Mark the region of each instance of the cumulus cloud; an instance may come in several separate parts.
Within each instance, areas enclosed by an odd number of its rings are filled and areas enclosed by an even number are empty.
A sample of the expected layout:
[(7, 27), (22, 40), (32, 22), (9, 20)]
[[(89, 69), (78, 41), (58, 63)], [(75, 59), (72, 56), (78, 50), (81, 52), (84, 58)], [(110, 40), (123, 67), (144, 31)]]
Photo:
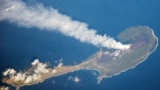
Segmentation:
[(58, 67), (61, 67), (63, 64), (64, 63), (60, 63), (59, 62)]
[(37, 59), (36, 59), (30, 64), (32, 65), (28, 70), (22, 71), (18, 71), (20, 72), (13, 70), (15, 69), (10, 69), (10, 68), (3, 72), (3, 75), (5, 78), (6, 76), (8, 80), (12, 83), (20, 82), (24, 85), (28, 85), (36, 82), (40, 82), (44, 80), (44, 78), (45, 78), (51, 74), (57, 73), (55, 72), (57, 71), (53, 68), (49, 68), (47, 64), (46, 63), (42, 63)]
[(77, 75), (74, 79), (74, 82), (78, 83), (80, 80), (80, 79)]
[(9, 87), (4, 86), (0, 86), (0, 90), (9, 90)]
[(79, 83), (81, 81), (79, 77), (78, 76), (72, 77), (74, 76), (70, 76), (69, 75), (68, 80), (71, 80), (75, 82), (75, 83)]
[(101, 35), (97, 34), (96, 30), (92, 29), (89, 29), (87, 24), (85, 23), (74, 20), (71, 19), (71, 17), (64, 15), (58, 12), (59, 11), (53, 8), (47, 8), (45, 7), (41, 4), (36, 4), (35, 6), (31, 6), (27, 4), (20, 0), (1, 0), (0, 3), (1, 3), (0, 8), (0, 21), (6, 20), (10, 22), (15, 23), (21, 26), (26, 27), (35, 27), (39, 28), (43, 30), (53, 31), (57, 30), (63, 34), (67, 36), (74, 37), (74, 38), (79, 40), (82, 42), (90, 43), (91, 44), (100, 47), (104, 47), (116, 49), (126, 49), (130, 48), (130, 45), (124, 45), (121, 43), (116, 41), (112, 38), (108, 36), (104, 35)]
[(13, 69), (9, 69), (11, 68), (8, 69), (4, 72), (3, 73), (4, 76), (11, 75), (15, 74), (17, 72)]

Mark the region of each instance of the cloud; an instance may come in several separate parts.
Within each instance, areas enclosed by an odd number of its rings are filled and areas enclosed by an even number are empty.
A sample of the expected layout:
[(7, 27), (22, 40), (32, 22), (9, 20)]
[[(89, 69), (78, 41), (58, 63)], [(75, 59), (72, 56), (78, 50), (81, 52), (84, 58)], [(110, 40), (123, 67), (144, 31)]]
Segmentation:
[(9, 69), (11, 68), (8, 69), (4, 72), (3, 73), (4, 76), (11, 75), (13, 75), (17, 72), (13, 69)]
[(72, 77), (74, 76), (70, 76), (69, 75), (68, 80), (71, 80), (75, 82), (75, 83), (79, 83), (81, 81), (79, 77), (78, 76)]
[(61, 67), (63, 64), (64, 63), (60, 63), (59, 62), (58, 67)]
[(87, 24), (83, 22), (75, 21), (77, 20), (72, 20), (71, 17), (64, 15), (58, 12), (59, 11), (55, 9), (50, 7), (51, 8), (44, 7), (42, 4), (38, 3), (34, 6), (29, 5), (20, 0), (1, 0), (0, 3), (1, 3), (0, 8), (0, 21), (6, 20), (10, 22), (15, 23), (21, 26), (26, 27), (34, 27), (39, 28), (42, 30), (54, 31), (56, 30), (67, 36), (73, 37), (76, 39), (80, 40), (81, 42), (85, 42), (96, 46), (99, 47), (104, 47), (116, 49), (126, 49), (130, 48), (130, 45), (124, 45), (121, 43), (116, 41), (112, 38), (108, 36), (104, 35), (101, 35), (97, 34), (96, 30), (92, 29), (89, 29)]
[(56, 71), (54, 68), (48, 68), (49, 66), (48, 64), (39, 62), (38, 58), (37, 60), (36, 58), (31, 64), (32, 66), (28, 69), (24, 71), (18, 71), (20, 72), (13, 70), (15, 69), (10, 69), (10, 68), (3, 72), (3, 76), (8, 78), (7, 79), (7, 80), (12, 83), (16, 83), (20, 82), (24, 85), (29, 85), (36, 82), (40, 82), (44, 80), (44, 77), (45, 79), (48, 75), (49, 77), (49, 74), (53, 74), (57, 72)]
[(4, 86), (0, 86), (0, 90), (9, 90), (9, 87)]
[(80, 78), (77, 76), (74, 77), (74, 82), (77, 83), (80, 81)]

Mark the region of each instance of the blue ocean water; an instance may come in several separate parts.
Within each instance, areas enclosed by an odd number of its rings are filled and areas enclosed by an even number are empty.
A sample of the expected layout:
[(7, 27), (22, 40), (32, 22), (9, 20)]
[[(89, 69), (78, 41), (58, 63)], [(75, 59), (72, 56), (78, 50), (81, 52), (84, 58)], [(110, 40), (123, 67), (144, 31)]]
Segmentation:
[[(25, 69), (35, 58), (39, 58), (42, 62), (49, 62), (53, 65), (55, 65), (54, 61), (56, 60), (63, 59), (64, 65), (73, 65), (73, 62), (79, 63), (85, 60), (89, 56), (98, 50), (98, 48), (86, 43), (82, 43), (70, 37), (67, 37), (57, 32), (49, 32), (37, 29), (38, 28), (28, 28), (20, 27), (15, 24), (4, 21), (0, 23), (0, 61), (1, 59), (0, 72), (2, 72), (6, 68), (11, 67), (17, 69), (15, 70)], [(160, 14), (159, 10), (160, 6), (159, 7), (160, 1), (158, 0), (136, 0), (132, 1), (124, 0), (119, 1), (117, 0), (82, 0), (78, 1), (72, 0), (56, 0), (52, 1), (46, 0), (40, 0), (37, 2), (42, 2), (46, 6), (51, 6), (59, 10), (60, 13), (70, 16), (72, 19), (80, 21), (87, 23), (89, 28), (96, 29), (97, 33), (102, 34), (106, 34), (115, 38), (118, 33), (129, 27), (143, 25), (148, 26), (154, 29), (156, 36), (160, 37), (160, 25), (159, 27), (160, 19)], [(91, 90), (89, 89), (96, 90), (119, 90), (117, 89), (124, 90), (160, 90), (159, 82), (160, 84), (160, 70), (159, 72), (160, 67), (159, 62), (160, 64), (159, 58), (160, 48), (158, 47), (156, 51), (144, 62), (142, 63), (134, 69), (133, 69), (114, 77), (102, 80), (101, 84), (96, 84), (96, 76), (93, 75), (91, 71), (80, 71), (56, 77), (49, 79), (42, 83), (36, 85), (23, 87), (21, 90), (67, 90)], [(70, 76), (77, 76), (82, 80), (77, 84), (66, 79)], [(52, 83), (53, 80), (57, 83)]]

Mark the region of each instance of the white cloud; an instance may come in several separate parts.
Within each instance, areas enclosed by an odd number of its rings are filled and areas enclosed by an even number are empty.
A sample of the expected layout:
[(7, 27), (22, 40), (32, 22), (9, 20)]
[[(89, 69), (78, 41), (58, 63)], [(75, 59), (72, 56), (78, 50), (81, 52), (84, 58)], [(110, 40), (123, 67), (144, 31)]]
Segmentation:
[(58, 67), (60, 67), (64, 64), (62, 62), (58, 64)]
[(57, 72), (54, 68), (52, 71), (52, 73), (56, 73)]
[(3, 73), (4, 76), (11, 75), (13, 75), (17, 72), (13, 69), (9, 69), (11, 68), (8, 69), (4, 72)]
[(77, 75), (74, 79), (74, 82), (77, 83), (81, 80), (80, 79)]
[(79, 77), (78, 76), (72, 77), (74, 76), (70, 76), (69, 75), (68, 80), (71, 80), (75, 82), (75, 83), (79, 83), (81, 81)]
[(39, 59), (35, 59), (31, 64), (34, 66), (35, 65), (39, 63)]
[(9, 87), (4, 86), (0, 86), (0, 90), (9, 90)]
[(32, 82), (33, 78), (32, 77), (34, 76), (28, 76), (25, 81), (25, 83), (29, 83)]
[(7, 77), (8, 80), (15, 82), (20, 82), (24, 84), (25, 85), (29, 84), (33, 82), (39, 82), (43, 81), (44, 78), (42, 77), (46, 77), (47, 74), (51, 73), (52, 70), (53, 73), (52, 74), (56, 73), (56, 70), (53, 68), (48, 68), (48, 65), (46, 63), (42, 63), (37, 59), (36, 59), (31, 63), (32, 67), (31, 67), (27, 70), (18, 72), (13, 69), (10, 68), (3, 72), (3, 76), (6, 77)]
[(117, 42), (112, 38), (108, 36), (105, 35), (103, 36), (96, 33), (96, 30), (92, 29), (89, 29), (87, 24), (85, 23), (74, 20), (71, 19), (71, 17), (61, 14), (55, 9), (53, 8), (47, 8), (42, 5), (43, 4), (38, 4), (34, 6), (30, 6), (25, 4), (23, 1), (19, 0), (1, 0), (0, 3), (1, 3), (0, 8), (0, 21), (5, 20), (9, 21), (10, 22), (15, 23), (21, 26), (28, 27), (36, 27), (44, 30), (53, 31), (57, 30), (63, 34), (67, 36), (73, 37), (76, 39), (81, 40), (79, 41), (84, 42), (97, 46), (104, 47), (118, 49), (126, 49), (130, 48), (130, 45), (123, 45), (122, 43), (118, 42)]

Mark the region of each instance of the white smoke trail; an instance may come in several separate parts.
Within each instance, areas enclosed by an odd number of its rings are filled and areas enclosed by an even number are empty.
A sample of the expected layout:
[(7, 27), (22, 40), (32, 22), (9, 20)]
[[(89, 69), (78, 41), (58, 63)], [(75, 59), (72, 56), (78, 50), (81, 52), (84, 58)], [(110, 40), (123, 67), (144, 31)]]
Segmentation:
[(126, 49), (130, 48), (130, 45), (123, 45), (122, 43), (118, 42), (117, 42), (112, 38), (105, 35), (104, 36), (96, 34), (96, 30), (88, 28), (86, 23), (81, 22), (72, 20), (69, 16), (63, 15), (59, 13), (56, 9), (52, 8), (45, 8), (42, 4), (38, 4), (34, 6), (30, 6), (25, 4), (23, 1), (19, 0), (0, 0), (1, 5), (0, 6), (0, 21), (4, 20), (8, 20), (10, 22), (15, 23), (21, 26), (28, 27), (36, 27), (45, 30), (52, 31), (57, 30), (62, 33), (68, 36), (74, 37), (74, 38), (79, 40), (82, 42), (86, 42), (96, 46), (111, 48), (116, 49)]

